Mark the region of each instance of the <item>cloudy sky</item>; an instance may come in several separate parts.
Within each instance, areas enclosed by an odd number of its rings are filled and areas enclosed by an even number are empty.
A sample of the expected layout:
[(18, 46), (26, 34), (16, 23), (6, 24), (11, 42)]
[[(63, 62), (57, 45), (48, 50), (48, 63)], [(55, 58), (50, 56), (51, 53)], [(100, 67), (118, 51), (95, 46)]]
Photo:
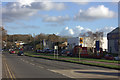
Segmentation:
[(118, 5), (117, 3), (109, 2), (83, 2), (85, 3), (79, 2), (81, 3), (75, 2), (33, 2), (29, 1), (31, 2), (3, 2), (2, 5), (2, 19), (5, 29), (7, 29), (9, 34), (33, 34), (33, 33), (37, 34), (41, 33), (50, 34), (57, 34), (63, 36), (77, 36), (81, 33), (83, 33), (87, 31), (94, 31), (92, 32), (99, 31), (104, 31), (105, 33), (105, 35), (112, 30), (118, 26)]

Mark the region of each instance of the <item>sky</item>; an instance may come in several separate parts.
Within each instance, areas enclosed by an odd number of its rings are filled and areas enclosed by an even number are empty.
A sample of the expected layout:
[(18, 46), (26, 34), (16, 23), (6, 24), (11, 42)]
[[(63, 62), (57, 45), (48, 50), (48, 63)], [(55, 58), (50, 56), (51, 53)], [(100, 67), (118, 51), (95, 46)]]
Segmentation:
[(105, 36), (107, 35), (107, 33), (118, 27), (118, 4), (113, 2), (83, 2), (85, 3), (79, 2), (28, 2), (2, 2), (2, 23), (5, 28), (8, 32), (8, 34), (31, 34), (35, 33), (36, 35), (41, 33), (48, 34), (54, 34), (62, 36), (77, 36), (81, 33), (83, 33), (89, 31), (95, 32), (98, 31), (103, 31)]

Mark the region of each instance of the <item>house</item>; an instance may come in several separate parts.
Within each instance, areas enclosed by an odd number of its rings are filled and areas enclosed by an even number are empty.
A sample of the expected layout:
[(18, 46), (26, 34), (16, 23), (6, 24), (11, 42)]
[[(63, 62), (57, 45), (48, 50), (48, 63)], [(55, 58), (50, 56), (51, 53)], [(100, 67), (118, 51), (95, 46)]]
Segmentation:
[(119, 45), (120, 39), (119, 32), (120, 30), (118, 26), (117, 28), (112, 31), (111, 32), (107, 34), (108, 44), (108, 52), (111, 53), (118, 54), (119, 52), (119, 47), (120, 43)]
[[(73, 37), (74, 38), (69, 38), (67, 39), (68, 43), (68, 49), (72, 49), (76, 46), (80, 46), (81, 44), (82, 47), (86, 47), (93, 48), (91, 47), (95, 48), (95, 46), (96, 42), (95, 44), (96, 40), (92, 39), (89, 37), (83, 37), (82, 36), (83, 40), (83, 43), (80, 43), (80, 39), (81, 37)], [(100, 46), (103, 50), (104, 51), (108, 50), (107, 49), (107, 37), (102, 37), (101, 39)]]

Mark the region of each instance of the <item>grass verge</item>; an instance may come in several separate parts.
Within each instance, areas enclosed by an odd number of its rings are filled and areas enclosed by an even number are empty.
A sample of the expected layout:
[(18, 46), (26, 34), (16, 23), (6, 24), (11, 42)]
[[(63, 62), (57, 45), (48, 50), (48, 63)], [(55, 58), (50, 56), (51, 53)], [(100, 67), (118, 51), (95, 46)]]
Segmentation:
[[(119, 61), (111, 60), (99, 59), (87, 58), (80, 58), (82, 60), (95, 61), (101, 62), (114, 63), (119, 63)], [(38, 55), (51, 56), (55, 56), (53, 54), (49, 54), (41, 53), (34, 53), (28, 52), (29, 54), (34, 55)], [(74, 57), (64, 56), (59, 56), (60, 58), (64, 58), (75, 59), (73, 60), (77, 59), (76, 60), (80, 59), (78, 57)]]
[[(113, 65), (109, 64), (97, 63), (87, 62), (83, 61), (79, 61), (69, 60), (70, 59), (66, 60), (60, 59), (55, 59), (52, 57), (47, 57), (48, 55), (46, 57), (42, 57), (31, 53), (25, 53), (26, 57), (27, 56), (38, 58), (41, 58), (53, 60), (63, 61), (68, 62), (75, 63), (88, 65), (95, 66), (108, 68), (120, 70), (120, 65)], [(52, 56), (51, 54), (50, 56)]]

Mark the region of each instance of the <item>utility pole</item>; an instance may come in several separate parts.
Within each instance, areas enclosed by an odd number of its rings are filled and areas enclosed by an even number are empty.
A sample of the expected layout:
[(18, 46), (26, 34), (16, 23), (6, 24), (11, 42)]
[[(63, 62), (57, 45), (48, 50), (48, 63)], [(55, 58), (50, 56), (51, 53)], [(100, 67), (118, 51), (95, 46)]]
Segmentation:
[(14, 49), (14, 34), (13, 37), (13, 46), (12, 46)]
[(82, 48), (80, 46), (79, 51), (79, 62), (80, 60), (81, 54), (80, 56)]
[[(55, 60), (55, 55), (57, 55), (57, 60), (58, 58), (58, 46), (54, 46), (54, 58)], [(55, 52), (56, 50), (57, 54)]]
[[(2, 53), (2, 27), (0, 27), (0, 53)], [(0, 9), (1, 10), (1, 9)], [(0, 16), (1, 16), (1, 15)], [(0, 56), (1, 57), (1, 56)], [(1, 58), (2, 59), (2, 58)], [(2, 61), (2, 60), (1, 60)], [(2, 65), (2, 64), (1, 65)]]
[(40, 42), (39, 46), (40, 44), (40, 51), (41, 49), (41, 42), (40, 38), (38, 38)]
[(33, 48), (35, 52), (35, 33), (33, 33), (34, 39), (34, 48)]
[(58, 46), (57, 48), (57, 60), (58, 58)]
[(7, 34), (6, 37), (6, 49), (8, 49), (7, 44), (8, 46), (7, 41)]
[(54, 60), (55, 58), (55, 47), (54, 49)]

